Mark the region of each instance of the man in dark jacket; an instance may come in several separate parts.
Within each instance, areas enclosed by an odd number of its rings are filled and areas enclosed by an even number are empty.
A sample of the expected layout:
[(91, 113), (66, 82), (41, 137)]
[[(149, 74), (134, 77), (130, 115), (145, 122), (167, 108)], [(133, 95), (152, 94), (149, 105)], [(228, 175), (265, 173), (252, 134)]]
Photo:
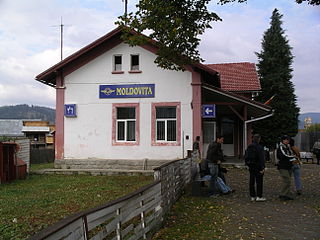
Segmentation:
[(223, 161), (223, 152), (221, 148), (221, 144), (222, 144), (224, 140), (223, 136), (217, 136), (215, 141), (210, 143), (208, 147), (207, 153), (206, 160), (208, 163), (208, 167), (210, 171), (211, 179), (209, 185), (209, 192), (210, 196), (217, 196), (218, 194), (218, 190), (216, 187), (216, 183), (217, 181), (219, 164)]
[(295, 159), (295, 157), (289, 145), (290, 137), (286, 135), (285, 135), (281, 138), (281, 142), (277, 150), (277, 157), (279, 160), (278, 167), (283, 184), (281, 192), (279, 198), (283, 200), (293, 200), (293, 195), (291, 192), (291, 179), (293, 162)]
[[(263, 147), (259, 144), (261, 139), (261, 137), (258, 133), (253, 136), (253, 142), (247, 148), (245, 157), (246, 159), (246, 164), (248, 165), (249, 169), (250, 178), (249, 181), (249, 187), (251, 199), (251, 201), (255, 201), (260, 202), (267, 201), (265, 200), (267, 199), (262, 196), (263, 192), (263, 179), (265, 167), (265, 156)], [(248, 158), (252, 158), (253, 159), (248, 159)], [(251, 156), (247, 155), (251, 154)]]

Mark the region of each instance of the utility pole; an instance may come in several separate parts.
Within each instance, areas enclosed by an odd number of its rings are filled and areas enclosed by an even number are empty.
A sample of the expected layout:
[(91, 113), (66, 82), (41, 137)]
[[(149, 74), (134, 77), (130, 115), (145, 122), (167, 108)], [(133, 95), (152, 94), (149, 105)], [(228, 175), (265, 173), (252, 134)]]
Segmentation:
[(60, 59), (62, 62), (63, 58), (63, 29), (66, 25), (63, 24), (63, 21), (61, 16), (61, 21), (60, 25), (55, 25), (50, 27), (60, 27), (60, 53), (61, 59)]
[(124, 13), (126, 17), (127, 15), (127, 10), (128, 0), (122, 0), (125, 4), (125, 12)]

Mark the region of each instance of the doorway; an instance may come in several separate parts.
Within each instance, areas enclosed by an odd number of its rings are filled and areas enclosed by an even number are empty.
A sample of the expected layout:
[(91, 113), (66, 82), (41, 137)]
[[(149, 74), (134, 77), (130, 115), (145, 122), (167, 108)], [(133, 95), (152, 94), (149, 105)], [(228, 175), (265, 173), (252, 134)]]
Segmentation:
[(221, 131), (222, 135), (224, 138), (224, 142), (222, 146), (223, 151), (224, 155), (229, 156), (234, 156), (234, 128), (235, 130), (234, 124), (235, 126), (234, 120), (232, 120), (228, 118), (223, 118), (222, 120), (221, 127)]
[(203, 124), (203, 145), (202, 154), (203, 158), (206, 158), (207, 150), (209, 144), (214, 140), (215, 140), (216, 136), (216, 122), (212, 121), (204, 121)]

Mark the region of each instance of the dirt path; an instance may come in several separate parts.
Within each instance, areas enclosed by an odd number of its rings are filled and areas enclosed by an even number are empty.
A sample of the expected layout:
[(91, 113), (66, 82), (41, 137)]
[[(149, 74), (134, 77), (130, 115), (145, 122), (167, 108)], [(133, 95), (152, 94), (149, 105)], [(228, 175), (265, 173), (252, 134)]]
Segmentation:
[(248, 182), (248, 171), (244, 169), (231, 169), (227, 175), (227, 180), (229, 184), (236, 192), (229, 196), (224, 196), (215, 200), (220, 204), (225, 206), (227, 210), (226, 214), (229, 221), (222, 226), (224, 233), (222, 239), (236, 240), (237, 239), (262, 239), (293, 240), (320, 240), (320, 214), (317, 212), (316, 207), (320, 208), (320, 166), (313, 164), (304, 164), (302, 167), (302, 173), (303, 193), (292, 201), (283, 201), (278, 198), (281, 185), (281, 180), (278, 172), (274, 167), (270, 165), (265, 174), (264, 181), (264, 196), (268, 200), (265, 202), (250, 202)]

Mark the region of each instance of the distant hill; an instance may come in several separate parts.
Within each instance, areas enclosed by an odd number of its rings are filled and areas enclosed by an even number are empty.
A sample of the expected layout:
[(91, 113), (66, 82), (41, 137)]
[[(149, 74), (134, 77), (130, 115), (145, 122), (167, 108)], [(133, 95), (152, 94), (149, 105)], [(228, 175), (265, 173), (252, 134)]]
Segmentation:
[(36, 106), (30, 106), (26, 104), (21, 105), (9, 106), (4, 106), (0, 107), (0, 119), (40, 119), (43, 121), (49, 121), (50, 123), (54, 123), (55, 121), (55, 110), (51, 108)]
[(320, 113), (304, 113), (299, 116), (299, 129), (304, 129), (304, 119), (308, 117), (310, 117), (312, 120), (313, 125), (315, 123), (320, 123)]

